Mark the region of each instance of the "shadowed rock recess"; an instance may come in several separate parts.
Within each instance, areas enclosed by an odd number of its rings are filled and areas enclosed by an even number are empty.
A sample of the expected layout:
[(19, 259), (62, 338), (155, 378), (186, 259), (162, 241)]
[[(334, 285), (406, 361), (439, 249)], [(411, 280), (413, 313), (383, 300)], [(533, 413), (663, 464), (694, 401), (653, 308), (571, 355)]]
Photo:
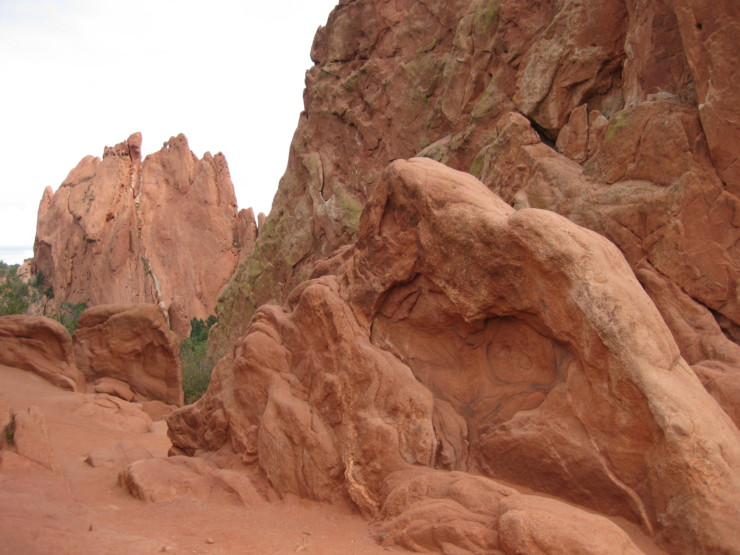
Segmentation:
[[(734, 423), (708, 393), (682, 356), (670, 331), (619, 250), (610, 241), (554, 213), (537, 209), (515, 210), (471, 176), (426, 158), (393, 162), (382, 175), (362, 214), (356, 242), (316, 266), (313, 276), (292, 291), (284, 306), (265, 305), (257, 309), (244, 336), (216, 367), (209, 390), (201, 400), (169, 415), (170, 436), (177, 451), (193, 455), (209, 452), (261, 469), (276, 490), (319, 500), (350, 499), (366, 516), (383, 520), (385, 540), (412, 549), (527, 552), (545, 544), (558, 552), (639, 552), (628, 536), (610, 521), (568, 503), (636, 522), (663, 547), (680, 552), (733, 552), (738, 544), (736, 524), (740, 519), (740, 437)], [(559, 498), (523, 494), (498, 479)]]

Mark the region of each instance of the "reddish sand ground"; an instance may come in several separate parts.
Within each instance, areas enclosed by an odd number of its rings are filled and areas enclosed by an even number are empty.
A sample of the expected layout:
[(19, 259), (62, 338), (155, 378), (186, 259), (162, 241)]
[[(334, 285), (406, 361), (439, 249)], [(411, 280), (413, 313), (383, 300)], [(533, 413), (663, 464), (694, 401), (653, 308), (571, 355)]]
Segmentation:
[(52, 448), (62, 470), (55, 473), (9, 451), (0, 452), (0, 553), (18, 554), (153, 553), (339, 553), (344, 554), (389, 552), (375, 542), (372, 526), (346, 509), (292, 498), (247, 508), (231, 500), (180, 499), (164, 503), (148, 503), (133, 498), (117, 486), (118, 467), (92, 467), (84, 461), (89, 453), (126, 441), (138, 443), (156, 456), (165, 456), (170, 446), (164, 421), (156, 422), (149, 433), (125, 432), (105, 418), (90, 418), (74, 412), (85, 400), (85, 396), (60, 390), (30, 373), (0, 365), (0, 393), (14, 410), (37, 406), (46, 417)]

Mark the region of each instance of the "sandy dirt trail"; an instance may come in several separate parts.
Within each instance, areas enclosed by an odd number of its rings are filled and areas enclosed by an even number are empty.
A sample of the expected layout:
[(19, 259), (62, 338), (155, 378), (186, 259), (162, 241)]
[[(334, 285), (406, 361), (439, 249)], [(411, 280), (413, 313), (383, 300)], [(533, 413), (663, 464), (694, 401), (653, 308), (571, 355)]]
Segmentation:
[(105, 407), (89, 411), (94, 396), (61, 391), (29, 372), (0, 365), (0, 410), (26, 410), (32, 406), (38, 407), (47, 424), (50, 443), (57, 465), (48, 464), (49, 469), (9, 450), (0, 451), (0, 554), (69, 554), (193, 553), (214, 554), (247, 553), (320, 553), (325, 554), (386, 553), (390, 550), (376, 544), (373, 527), (357, 515), (350, 514), (347, 509), (293, 498), (247, 507), (226, 496), (211, 496), (206, 499), (191, 497), (160, 503), (149, 503), (133, 498), (116, 484), (121, 465), (93, 467), (84, 461), (89, 454), (127, 441), (142, 446), (156, 457), (165, 457), (170, 446), (164, 421), (155, 422), (148, 432), (134, 431), (121, 417), (105, 413)]

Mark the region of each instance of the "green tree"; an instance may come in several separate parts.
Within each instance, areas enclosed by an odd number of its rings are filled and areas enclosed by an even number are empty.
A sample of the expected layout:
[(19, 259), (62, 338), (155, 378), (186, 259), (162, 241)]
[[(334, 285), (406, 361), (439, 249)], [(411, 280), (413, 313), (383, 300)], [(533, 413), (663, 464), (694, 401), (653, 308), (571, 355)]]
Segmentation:
[(191, 321), (191, 335), (181, 343), (181, 356), (185, 402), (191, 404), (201, 397), (207, 389), (210, 379), (213, 364), (207, 355), (207, 345), (210, 328), (217, 322), (217, 318), (212, 314), (205, 321), (194, 317)]
[(20, 280), (17, 275), (18, 265), (8, 265), (0, 260), (0, 316), (24, 313), (33, 299), (31, 288)]

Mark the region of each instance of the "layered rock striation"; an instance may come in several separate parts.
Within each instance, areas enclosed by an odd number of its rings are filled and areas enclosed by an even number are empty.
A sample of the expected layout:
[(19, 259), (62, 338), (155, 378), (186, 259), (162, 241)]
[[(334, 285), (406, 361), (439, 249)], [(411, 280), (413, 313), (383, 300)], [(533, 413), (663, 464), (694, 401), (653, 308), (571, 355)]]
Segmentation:
[(171, 138), (160, 151), (141, 160), (141, 136), (138, 132), (114, 147), (106, 147), (103, 158), (85, 157), (69, 175), (55, 193), (48, 187), (40, 204), (34, 253), (35, 266), (51, 286), (57, 300), (88, 305), (153, 303), (162, 305), (168, 315), (172, 327), (181, 337), (189, 334), (189, 319), (209, 317), (219, 293), (234, 271), (240, 254), (251, 247), (257, 237), (252, 210), (239, 212), (225, 156), (206, 153), (200, 161), (191, 151), (184, 135)]
[[(311, 50), (315, 66), (307, 73), (303, 112), (291, 146), (288, 166), (256, 248), (245, 258), (219, 302), (215, 352), (224, 353), (245, 332), (254, 309), (267, 301), (285, 302), (294, 286), (308, 277), (314, 264), (356, 237), (360, 211), (378, 183), (381, 170), (393, 159), (422, 155), (477, 176), (511, 206), (551, 209), (609, 238), (619, 247), (668, 325), (684, 357), (713, 392), (736, 390), (740, 366), (738, 284), (740, 253), (738, 150), (740, 139), (737, 58), (740, 47), (740, 8), (736, 2), (610, 0), (550, 2), (505, 0), (401, 1), (360, 0), (340, 3), (317, 33)], [(732, 392), (723, 404), (732, 415), (738, 399)]]
[[(566, 502), (634, 521), (666, 549), (696, 553), (731, 552), (736, 548), (740, 501), (740, 433), (686, 363), (668, 327), (619, 250), (608, 240), (548, 210), (512, 208), (474, 178), (425, 158), (390, 164), (366, 205), (355, 243), (317, 265), (311, 278), (292, 290), (284, 307), (265, 305), (257, 310), (244, 337), (218, 365), (206, 396), (169, 416), (170, 437), (178, 453), (213, 453), (259, 467), (278, 491), (320, 500), (350, 499), (364, 514), (384, 521), (388, 538), (411, 549), (520, 552), (543, 541), (566, 552), (639, 552), (611, 522), (588, 514)], [(557, 497), (560, 501), (522, 493), (497, 479)]]

